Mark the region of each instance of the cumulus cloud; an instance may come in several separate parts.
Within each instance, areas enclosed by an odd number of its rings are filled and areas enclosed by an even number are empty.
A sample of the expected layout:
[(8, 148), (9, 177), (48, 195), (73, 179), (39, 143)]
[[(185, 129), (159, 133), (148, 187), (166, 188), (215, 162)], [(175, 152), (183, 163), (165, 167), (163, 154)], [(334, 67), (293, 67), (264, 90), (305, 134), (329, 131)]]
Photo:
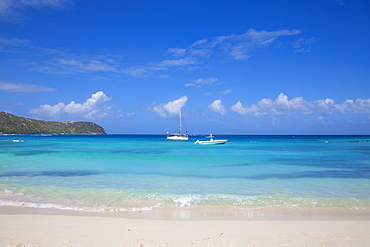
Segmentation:
[(370, 99), (363, 99), (359, 98), (355, 100), (349, 99), (348, 99), (342, 104), (338, 106), (338, 111), (342, 113), (349, 114), (370, 114)]
[(73, 118), (93, 120), (103, 119), (109, 117), (113, 114), (110, 106), (101, 106), (102, 103), (107, 102), (112, 99), (108, 97), (101, 91), (99, 91), (93, 95), (83, 103), (77, 103), (74, 101), (72, 101), (68, 104), (61, 102), (55, 105), (50, 105), (46, 104), (39, 107), (35, 109), (32, 109), (30, 113), (36, 116), (43, 117), (58, 119), (63, 115), (67, 115)]
[(225, 115), (226, 111), (226, 108), (222, 105), (222, 101), (219, 99), (211, 103), (208, 107), (209, 110), (216, 112), (222, 115)]
[(54, 88), (46, 87), (37, 85), (21, 83), (15, 83), (3, 81), (0, 81), (0, 91), (16, 93), (28, 93), (45, 92), (49, 92), (57, 90)]
[(355, 100), (348, 99), (341, 104), (337, 104), (333, 99), (327, 99), (310, 102), (303, 99), (303, 97), (295, 97), (288, 100), (288, 96), (281, 92), (275, 100), (269, 99), (262, 99), (257, 104), (253, 104), (250, 106), (243, 106), (240, 101), (230, 107), (231, 110), (241, 115), (252, 116), (277, 115), (302, 115), (317, 114), (328, 115), (336, 113), (351, 114), (370, 114), (370, 99), (363, 99), (359, 98)]
[(154, 107), (153, 107), (152, 111), (158, 114), (159, 116), (164, 117), (178, 116), (180, 112), (181, 108), (185, 106), (188, 100), (188, 98), (187, 96), (183, 96), (179, 98), (179, 99), (165, 103), (160, 104)]

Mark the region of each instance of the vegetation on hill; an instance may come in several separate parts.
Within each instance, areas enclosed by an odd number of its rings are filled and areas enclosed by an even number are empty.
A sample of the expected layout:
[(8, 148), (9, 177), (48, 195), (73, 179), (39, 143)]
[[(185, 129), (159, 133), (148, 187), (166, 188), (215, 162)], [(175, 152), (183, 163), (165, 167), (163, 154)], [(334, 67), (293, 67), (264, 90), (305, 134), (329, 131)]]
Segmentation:
[(0, 134), (98, 134), (106, 134), (105, 130), (100, 126), (94, 123), (90, 122), (56, 122), (36, 120), (23, 117), (19, 117), (5, 112), (0, 112)]

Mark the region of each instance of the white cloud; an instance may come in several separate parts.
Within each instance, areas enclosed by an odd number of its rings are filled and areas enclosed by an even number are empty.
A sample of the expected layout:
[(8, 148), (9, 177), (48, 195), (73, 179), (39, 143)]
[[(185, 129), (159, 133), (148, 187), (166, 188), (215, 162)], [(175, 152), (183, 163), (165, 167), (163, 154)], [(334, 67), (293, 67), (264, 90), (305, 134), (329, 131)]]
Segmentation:
[(185, 56), (186, 53), (186, 49), (180, 48), (171, 48), (167, 50), (167, 53), (175, 57), (181, 57)]
[(46, 73), (59, 74), (65, 74), (86, 73), (109, 72), (115, 73), (119, 73), (118, 66), (117, 62), (113, 59), (106, 56), (84, 57), (76, 58), (72, 57), (68, 57), (65, 53), (55, 54), (58, 55), (66, 55), (61, 58), (53, 59), (53, 61), (49, 61), (35, 68), (36, 70), (41, 71)]
[(180, 112), (181, 108), (185, 106), (188, 100), (188, 97), (186, 96), (182, 96), (182, 97), (178, 99), (164, 104), (164, 103), (158, 105), (154, 107), (153, 107), (152, 111), (157, 113), (159, 116), (164, 117), (170, 117), (175, 115), (178, 116)]
[(7, 21), (18, 21), (23, 19), (24, 17), (21, 13), (24, 9), (31, 8), (44, 8), (42, 7), (51, 8), (64, 8), (74, 1), (75, 0), (1, 0), (0, 3), (0, 19)]
[(140, 78), (142, 78), (146, 76), (147, 70), (146, 68), (140, 67), (130, 67), (123, 70), (124, 73), (129, 75), (133, 77)]
[(318, 41), (320, 39), (313, 37), (315, 38), (304, 39), (306, 38), (300, 38), (292, 42), (293, 47), (296, 49), (295, 52), (310, 52), (311, 50), (312, 45)]
[(7, 53), (22, 53), (24, 52), (24, 48), (26, 48), (29, 46), (30, 42), (29, 40), (24, 39), (12, 38), (0, 37), (0, 52)]
[(226, 108), (222, 105), (222, 101), (219, 99), (211, 103), (208, 107), (209, 110), (216, 112), (222, 115), (225, 115), (226, 111)]
[(359, 98), (355, 100), (349, 99), (348, 99), (342, 104), (338, 106), (337, 107), (339, 112), (347, 114), (370, 114), (370, 99), (363, 99)]
[(12, 9), (15, 7), (16, 0), (3, 0), (1, 1), (0, 2), (0, 18), (3, 19), (10, 17), (13, 11)]
[(30, 43), (30, 41), (25, 39), (12, 38), (0, 37), (0, 47), (3, 46), (9, 45), (10, 46), (19, 46), (26, 45)]
[[(191, 83), (188, 83), (184, 85), (187, 87), (193, 87), (200, 88), (204, 85), (211, 85), (218, 81), (218, 79), (216, 78), (208, 78), (204, 79), (200, 78), (195, 80), (194, 81), (193, 79)], [(221, 84), (221, 83), (222, 82), (218, 83)]]
[(22, 4), (30, 6), (46, 6), (55, 7), (59, 8), (64, 7), (69, 3), (72, 1), (70, 0), (17, 0)]
[[(241, 60), (246, 59), (251, 56), (254, 51), (260, 48), (270, 46), (277, 38), (284, 36), (291, 36), (299, 34), (301, 30), (257, 31), (253, 29), (249, 29), (246, 33), (237, 35), (221, 36), (210, 39), (203, 39), (195, 42), (186, 48), (169, 48), (166, 53), (170, 56), (170, 58), (156, 63), (153, 63), (149, 66), (142, 66), (125, 69), (122, 71), (134, 77), (148, 77), (152, 72), (160, 70), (167, 70), (172, 67), (187, 67), (202, 63), (214, 53), (216, 53), (230, 57), (236, 60)], [(198, 87), (201, 85), (193, 82), (185, 85), (190, 86)], [(302, 47), (304, 42), (300, 42)]]
[(228, 94), (232, 93), (232, 90), (230, 89), (225, 89), (227, 90), (219, 91), (218, 94)]
[(0, 91), (16, 93), (26, 93), (45, 92), (49, 92), (57, 90), (54, 88), (46, 87), (37, 85), (21, 83), (14, 83), (10, 82), (0, 81)]
[(31, 110), (31, 114), (41, 117), (45, 117), (57, 119), (65, 114), (73, 118), (93, 120), (101, 119), (111, 117), (112, 113), (110, 106), (99, 106), (103, 103), (112, 100), (108, 97), (101, 91), (99, 91), (93, 95), (83, 103), (77, 103), (73, 101), (68, 104), (61, 102), (55, 105), (50, 105), (46, 104), (39, 107)]
[[(183, 52), (183, 54), (187, 54), (190, 56), (200, 58), (206, 58), (210, 56), (214, 52), (218, 51), (237, 60), (241, 60), (249, 58), (255, 50), (265, 47), (271, 46), (274, 41), (280, 37), (285, 36), (291, 36), (296, 35), (301, 33), (301, 31), (296, 29), (292, 30), (268, 31), (263, 30), (259, 31), (253, 29), (249, 29), (246, 33), (240, 34), (234, 34), (227, 36), (221, 36), (213, 38), (209, 40), (204, 39), (193, 43), (188, 49), (187, 47), (187, 52)], [(302, 46), (303, 42), (300, 43)]]
[(121, 72), (130, 76), (137, 78), (153, 77), (164, 78), (168, 78), (168, 75), (164, 74), (157, 76), (154, 75), (154, 72), (159, 71), (167, 70), (168, 68), (161, 66), (160, 67), (156, 66), (131, 66), (133, 67), (128, 67), (121, 70)]
[(341, 104), (336, 104), (333, 99), (318, 100), (312, 102), (306, 101), (301, 97), (295, 97), (290, 100), (287, 98), (289, 97), (282, 93), (274, 100), (270, 99), (262, 99), (257, 104), (253, 104), (250, 106), (243, 106), (240, 101), (229, 108), (241, 115), (257, 116), (272, 115), (297, 115), (320, 114), (330, 115), (336, 113), (336, 112), (346, 114), (370, 114), (370, 99), (358, 99), (354, 100), (348, 99)]
[(50, 118), (59, 119), (60, 117), (64, 112), (65, 104), (61, 102), (55, 105), (47, 105), (49, 104), (42, 105), (38, 108), (34, 109), (31, 110), (30, 113), (37, 116)]
[[(33, 66), (33, 69), (46, 73), (57, 74), (89, 74), (94, 73), (125, 74), (129, 76), (141, 78), (148, 77), (155, 77), (168, 78), (170, 75), (164, 74), (157, 75), (160, 72), (178, 68), (193, 69), (203, 63), (215, 53), (222, 58), (226, 56), (236, 60), (248, 59), (255, 51), (261, 48), (270, 46), (281, 37), (286, 36), (293, 36), (299, 34), (300, 30), (258, 31), (250, 28), (246, 33), (240, 34), (234, 34), (227, 36), (219, 36), (208, 40), (204, 39), (195, 42), (186, 48), (169, 48), (166, 53), (169, 57), (161, 61), (132, 66), (124, 64), (118, 60), (119, 56), (99, 55), (90, 55), (72, 54), (63, 49), (59, 49), (40, 47), (30, 45), (30, 41), (16, 38), (0, 38), (0, 51), (5, 52), (26, 52), (31, 53), (38, 57), (31, 62), (23, 62), (28, 66)], [(32, 0), (24, 1), (21, 4), (32, 6), (64, 6), (71, 1), (53, 0)], [(313, 43), (309, 41), (300, 40), (294, 43), (290, 42), (295, 48), (305, 49), (304, 45)], [(202, 82), (197, 82), (188, 83), (187, 86), (201, 87)], [(8, 0), (13, 4), (16, 2)]]
[(79, 55), (68, 53), (66, 49), (56, 49), (33, 46), (29, 40), (13, 38), (0, 37), (0, 52), (17, 53), (30, 53), (37, 56), (37, 58), (33, 60), (40, 62), (29, 62), (25, 61), (22, 63), (28, 66), (33, 66), (33, 69), (41, 72), (55, 74), (71, 74), (80, 73), (84, 74), (99, 73), (127, 73), (122, 68), (122, 64), (116, 61), (116, 56), (104, 55)]
[(197, 63), (196, 59), (191, 57), (185, 57), (187, 58), (175, 59), (171, 60), (167, 60), (161, 61), (161, 62), (157, 64), (157, 66), (162, 67), (166, 67), (183, 66), (192, 65)]
[(117, 72), (117, 70), (115, 67), (115, 61), (111, 59), (107, 59), (103, 58), (104, 59), (86, 59), (82, 60), (74, 59), (60, 59), (59, 61), (59, 65), (63, 68), (68, 71), (77, 72), (99, 72), (97, 71), (106, 72)]

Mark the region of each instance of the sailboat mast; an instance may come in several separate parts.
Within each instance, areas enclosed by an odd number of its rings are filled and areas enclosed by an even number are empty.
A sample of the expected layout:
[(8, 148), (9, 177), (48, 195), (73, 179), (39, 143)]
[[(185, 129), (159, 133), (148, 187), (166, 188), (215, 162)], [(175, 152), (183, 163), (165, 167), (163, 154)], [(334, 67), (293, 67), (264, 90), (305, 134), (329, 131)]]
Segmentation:
[(180, 123), (179, 132), (180, 136), (182, 132), (182, 127), (181, 122), (182, 114), (181, 116), (182, 113), (180, 109)]

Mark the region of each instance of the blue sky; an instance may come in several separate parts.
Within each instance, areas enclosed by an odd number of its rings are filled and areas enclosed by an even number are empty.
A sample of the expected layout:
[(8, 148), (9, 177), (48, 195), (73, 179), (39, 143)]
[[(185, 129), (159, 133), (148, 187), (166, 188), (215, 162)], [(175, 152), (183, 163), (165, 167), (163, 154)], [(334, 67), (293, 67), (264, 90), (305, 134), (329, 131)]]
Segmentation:
[(0, 0), (0, 110), (21, 116), (44, 120), (59, 121), (93, 121), (104, 127), (109, 134), (120, 133), (163, 134), (177, 131), (179, 111), (182, 110), (188, 133), (193, 134), (207, 133), (222, 134), (370, 134), (370, 1), (363, 0), (283, 1), (246, 1), (242, 0), (182, 1), (164, 0), (154, 1), (52, 0)]

